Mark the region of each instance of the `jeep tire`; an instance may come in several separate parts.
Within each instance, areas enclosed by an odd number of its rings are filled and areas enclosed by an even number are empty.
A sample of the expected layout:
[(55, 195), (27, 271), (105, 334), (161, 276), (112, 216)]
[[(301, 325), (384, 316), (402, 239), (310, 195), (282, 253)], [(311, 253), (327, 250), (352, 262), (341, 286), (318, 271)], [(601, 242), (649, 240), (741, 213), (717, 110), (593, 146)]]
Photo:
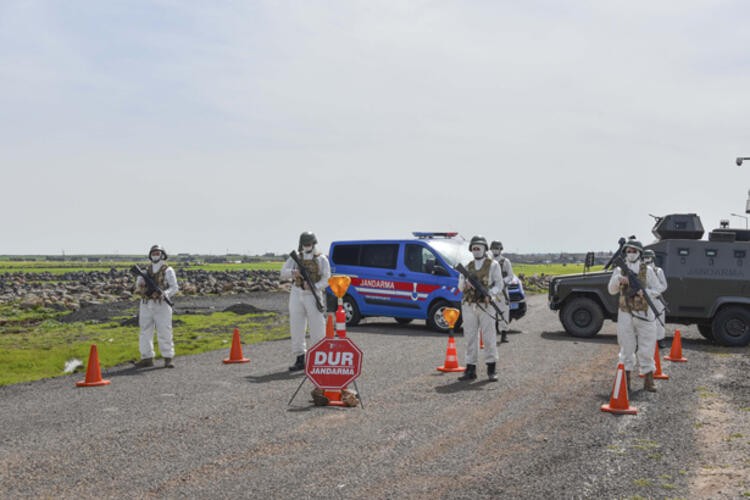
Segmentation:
[(742, 306), (729, 306), (720, 310), (714, 318), (712, 325), (714, 339), (721, 345), (729, 347), (734, 347), (747, 346), (750, 342), (750, 309)]
[(562, 324), (567, 332), (574, 337), (585, 338), (592, 337), (598, 333), (602, 326), (604, 318), (604, 314), (600, 305), (594, 300), (588, 297), (576, 297), (564, 303), (561, 309), (559, 315)]

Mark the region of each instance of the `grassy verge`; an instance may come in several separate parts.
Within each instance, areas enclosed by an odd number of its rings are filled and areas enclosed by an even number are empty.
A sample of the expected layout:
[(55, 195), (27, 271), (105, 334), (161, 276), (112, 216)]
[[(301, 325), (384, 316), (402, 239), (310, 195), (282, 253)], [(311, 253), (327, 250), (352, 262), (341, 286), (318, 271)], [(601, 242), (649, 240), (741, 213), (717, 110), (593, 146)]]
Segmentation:
[[(102, 368), (114, 366), (138, 358), (138, 326), (121, 326), (125, 317), (106, 323), (81, 322), (77, 323), (62, 323), (54, 319), (58, 313), (43, 309), (23, 313), (23, 320), (19, 323), (19, 317), (0, 316), (0, 379), (0, 386), (62, 375), (66, 360), (77, 358), (86, 364), (91, 344), (96, 344)], [(219, 312), (208, 315), (174, 315), (174, 337), (176, 353), (180, 356), (220, 349), (229, 349), (234, 328), (239, 328), (243, 343), (250, 344), (269, 340), (289, 337), (288, 322), (274, 313), (240, 315), (230, 312)], [(0, 314), (11, 312), (6, 307)]]

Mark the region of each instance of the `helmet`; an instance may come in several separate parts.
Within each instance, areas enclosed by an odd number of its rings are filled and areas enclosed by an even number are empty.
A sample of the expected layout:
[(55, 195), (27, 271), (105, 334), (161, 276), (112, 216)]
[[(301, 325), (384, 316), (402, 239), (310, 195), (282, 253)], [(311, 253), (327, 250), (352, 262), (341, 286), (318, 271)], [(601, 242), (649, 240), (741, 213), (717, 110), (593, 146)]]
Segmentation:
[(480, 235), (475, 235), (477, 236), (472, 237), (470, 241), (469, 248), (473, 247), (475, 245), (483, 245), (486, 251), (489, 247), (487, 241), (485, 237)]
[(304, 232), (300, 235), (299, 242), (299, 246), (297, 250), (302, 251), (303, 246), (313, 245), (317, 244), (317, 239), (314, 233), (310, 232)]
[(160, 251), (164, 260), (168, 260), (168, 256), (167, 253), (163, 247), (157, 244), (156, 244), (152, 246), (151, 247), (148, 253), (147, 258), (150, 258), (151, 254), (152, 253), (156, 250)]
[(496, 240), (495, 240), (491, 242), (490, 247), (491, 250), (498, 249), (501, 251), (503, 250), (503, 246), (501, 242)]
[(640, 241), (639, 241), (635, 239), (629, 239), (626, 244), (625, 242), (624, 249), (631, 248), (633, 248), (637, 250), (642, 256), (643, 252), (643, 247)]
[(645, 258), (649, 258), (654, 259), (655, 257), (655, 252), (651, 249), (647, 249), (643, 251), (643, 257)]

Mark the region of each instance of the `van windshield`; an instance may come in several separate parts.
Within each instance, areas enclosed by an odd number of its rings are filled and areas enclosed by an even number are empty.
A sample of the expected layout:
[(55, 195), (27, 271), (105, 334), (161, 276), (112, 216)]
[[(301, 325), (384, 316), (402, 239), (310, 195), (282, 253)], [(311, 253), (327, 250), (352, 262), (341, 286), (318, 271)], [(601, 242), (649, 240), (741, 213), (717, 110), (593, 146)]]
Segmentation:
[(459, 263), (465, 263), (473, 259), (471, 254), (468, 249), (468, 245), (464, 241), (448, 240), (443, 240), (431, 239), (429, 242), (430, 246), (438, 252), (441, 256), (451, 267), (455, 267)]

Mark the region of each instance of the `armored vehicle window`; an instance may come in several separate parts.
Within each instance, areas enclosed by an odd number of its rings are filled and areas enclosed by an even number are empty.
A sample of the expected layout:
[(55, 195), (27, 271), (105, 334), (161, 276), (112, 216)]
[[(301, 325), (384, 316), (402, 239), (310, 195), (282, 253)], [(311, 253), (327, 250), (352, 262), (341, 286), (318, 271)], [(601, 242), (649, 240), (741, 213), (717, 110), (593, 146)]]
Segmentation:
[(371, 245), (363, 245), (361, 253), (361, 265), (369, 267), (395, 269), (396, 267), (399, 245), (397, 244), (373, 244)]
[(332, 260), (336, 265), (359, 265), (359, 257), (361, 245), (336, 245), (333, 251)]
[(717, 250), (715, 249), (706, 249), (705, 251), (705, 255), (708, 257), (716, 257), (717, 253)]
[(746, 256), (746, 251), (744, 250), (735, 250), (734, 253), (734, 257), (737, 258), (745, 258)]

